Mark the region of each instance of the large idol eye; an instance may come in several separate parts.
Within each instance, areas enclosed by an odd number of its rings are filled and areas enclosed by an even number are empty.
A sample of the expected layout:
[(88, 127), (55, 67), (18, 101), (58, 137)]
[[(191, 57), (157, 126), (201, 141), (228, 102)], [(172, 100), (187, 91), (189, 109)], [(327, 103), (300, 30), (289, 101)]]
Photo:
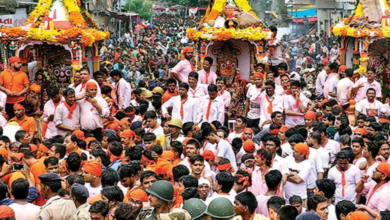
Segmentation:
[(226, 69), (226, 64), (221, 64), (221, 68), (224, 69)]

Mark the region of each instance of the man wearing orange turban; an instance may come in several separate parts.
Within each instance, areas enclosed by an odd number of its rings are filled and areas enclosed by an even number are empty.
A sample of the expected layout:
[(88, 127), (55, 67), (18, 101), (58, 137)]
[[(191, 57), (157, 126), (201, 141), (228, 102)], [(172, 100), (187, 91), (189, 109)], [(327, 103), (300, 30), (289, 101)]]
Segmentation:
[(133, 143), (134, 136), (135, 138), (135, 133), (131, 130), (125, 130), (120, 134), (121, 140), (121, 142), (125, 148), (127, 147), (131, 147), (135, 146), (134, 141)]
[(102, 164), (95, 162), (90, 162), (85, 164), (83, 169), (84, 173), (84, 179), (86, 183), (85, 185), (87, 188), (89, 192), (89, 198), (91, 198), (96, 196), (101, 193), (100, 192), (102, 188), (101, 181), (102, 168)]
[(390, 192), (390, 185), (389, 181), (390, 177), (390, 164), (386, 163), (380, 163), (374, 170), (371, 177), (373, 181), (366, 183), (368, 179), (364, 178), (358, 182), (356, 188), (356, 192), (365, 194), (367, 199), (366, 206), (362, 206), (363, 210), (361, 211), (367, 211), (375, 217), (375, 215), (379, 215), (379, 212), (390, 209), (390, 197), (388, 196)]
[(312, 111), (307, 111), (304, 115), (305, 125), (307, 129), (307, 130), (311, 130), (312, 129), (313, 125), (316, 120), (317, 115), (316, 112)]
[[(103, 119), (110, 115), (110, 110), (106, 101), (102, 98), (100, 94), (99, 95), (100, 90), (96, 81), (92, 80), (85, 80), (85, 90), (86, 88), (85, 96), (82, 100), (77, 103), (80, 109), (80, 124), (81, 130), (90, 130), (91, 132), (98, 141), (102, 141), (103, 135), (102, 137)], [(81, 74), (82, 78), (85, 74), (89, 74), (89, 71), (86, 69), (81, 69)], [(76, 90), (77, 93), (77, 87)]]
[(349, 217), (349, 220), (369, 220), (371, 219), (367, 213), (360, 211), (354, 211), (356, 212), (352, 212)]
[(244, 116), (247, 116), (247, 127), (255, 127), (259, 126), (260, 118), (261, 117), (260, 102), (263, 84), (263, 74), (259, 72), (258, 72), (253, 75), (254, 81), (254, 85), (251, 85), (248, 89), (246, 96), (247, 97), (245, 105), (245, 112)]
[(88, 83), (91, 82), (95, 84), (97, 88), (94, 88), (95, 86), (91, 85), (89, 86), (97, 90), (96, 96), (99, 97), (101, 97), (101, 90), (99, 86), (98, 82), (91, 78), (90, 70), (86, 67), (85, 67), (81, 69), (80, 72), (81, 83), (77, 85), (76, 89), (75, 87), (76, 95), (76, 99), (79, 100), (80, 100), (86, 96), (87, 86)]
[(22, 65), (21, 61), (23, 61), (18, 57), (10, 57), (8, 61), (9, 61), (10, 68), (3, 71), (0, 75), (0, 91), (3, 91), (7, 96), (5, 110), (10, 119), (14, 117), (13, 105), (21, 102), (25, 100), (25, 95), (29, 90), (29, 80), (26, 73), (21, 70)]
[(294, 147), (293, 157), (288, 157), (288, 170), (287, 176), (287, 180), (284, 185), (285, 199), (290, 199), (294, 195), (298, 195), (304, 200), (306, 200), (308, 196), (307, 185), (308, 182), (311, 177), (311, 173), (312, 167), (311, 162), (309, 162), (308, 157), (310, 153), (310, 150), (308, 145), (304, 143), (297, 143)]
[(243, 130), (242, 139), (245, 141), (249, 139), (252, 139), (253, 135), (253, 133), (254, 133), (252, 129), (247, 127), (248, 128), (246, 128)]
[(188, 46), (189, 47), (185, 47), (183, 50), (182, 60), (173, 68), (171, 72), (171, 76), (176, 79), (179, 83), (183, 82), (188, 83), (188, 77), (190, 72), (196, 72), (196, 70), (192, 63), (191, 64), (191, 60), (193, 57), (193, 48)]
[(0, 219), (4, 219), (15, 218), (15, 213), (13, 209), (8, 206), (2, 205), (0, 207)]
[(15, 117), (11, 118), (10, 121), (11, 122), (13, 121), (18, 123), (22, 128), (25, 131), (29, 134), (30, 140), (32, 139), (36, 131), (36, 125), (35, 120), (31, 117), (27, 117), (29, 116), (25, 115), (25, 108), (21, 104), (17, 103), (13, 105), (13, 110)]
[(136, 188), (130, 192), (129, 198), (129, 202), (137, 211), (138, 214), (143, 207), (143, 203), (147, 203), (148, 201), (148, 197), (147, 193), (143, 190), (139, 188)]

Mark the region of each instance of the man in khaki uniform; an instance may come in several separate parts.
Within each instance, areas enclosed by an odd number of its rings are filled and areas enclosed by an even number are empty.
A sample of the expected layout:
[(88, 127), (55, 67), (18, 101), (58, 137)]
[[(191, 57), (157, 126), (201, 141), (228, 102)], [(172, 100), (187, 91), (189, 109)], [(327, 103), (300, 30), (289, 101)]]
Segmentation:
[(58, 174), (52, 173), (46, 173), (39, 176), (39, 178), (41, 181), (41, 191), (44, 196), (48, 199), (47, 203), (41, 207), (39, 218), (41, 220), (72, 220), (76, 212), (76, 207), (74, 203), (70, 200), (62, 199), (58, 194), (59, 189), (61, 189), (61, 179)]
[(73, 220), (91, 220), (90, 211), (89, 213), (90, 206), (87, 202), (89, 195), (88, 189), (84, 186), (78, 183), (74, 183), (71, 188), (71, 197), (73, 200), (77, 208), (76, 213), (73, 218)]

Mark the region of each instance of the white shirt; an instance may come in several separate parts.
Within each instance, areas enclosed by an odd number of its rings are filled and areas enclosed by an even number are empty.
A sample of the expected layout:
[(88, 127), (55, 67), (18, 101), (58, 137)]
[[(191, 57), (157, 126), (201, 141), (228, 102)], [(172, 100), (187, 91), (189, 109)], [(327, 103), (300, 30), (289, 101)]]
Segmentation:
[[(260, 95), (260, 121), (259, 126), (261, 126), (265, 121), (270, 120), (271, 120), (271, 114), (276, 111), (283, 112), (284, 108), (283, 103), (284, 105), (283, 97), (275, 94), (271, 97), (267, 97), (269, 96), (264, 92)], [(272, 104), (272, 112), (270, 113), (268, 112), (268, 108), (270, 104), (271, 102)]]
[(235, 155), (232, 147), (229, 143), (229, 142), (223, 139), (219, 139), (221, 140), (218, 142), (216, 147), (217, 151), (217, 157), (225, 158), (229, 159), (230, 162), (232, 166), (236, 171), (237, 169), (237, 165)]
[(317, 75), (316, 84), (316, 91), (317, 95), (321, 95), (323, 92), (323, 87), (325, 83), (327, 76), (327, 74), (325, 70), (323, 70)]
[(286, 158), (288, 163), (289, 173), (297, 173), (298, 176), (303, 180), (302, 182), (298, 184), (287, 181), (284, 187), (284, 199), (288, 199), (294, 195), (298, 195), (299, 196), (303, 199), (307, 199), (307, 189), (306, 185), (310, 175), (311, 175), (311, 165), (309, 161), (305, 160), (299, 163), (296, 163), (294, 157), (290, 156)]
[(283, 174), (289, 173), (288, 163), (287, 158), (284, 158), (278, 155), (277, 154), (273, 160), (272, 166), (270, 170), (278, 170)]
[[(57, 108), (55, 113), (54, 116), (54, 120), (53, 120), (56, 126), (62, 124), (69, 127), (73, 127), (77, 125), (79, 125), (80, 115), (80, 108), (77, 104), (77, 106), (73, 112), (72, 117), (71, 119), (68, 118), (69, 112), (68, 108), (66, 107), (64, 103), (61, 103)], [(68, 133), (70, 132), (70, 131), (57, 128), (57, 130), (58, 134), (64, 136)]]
[(224, 118), (225, 110), (223, 101), (221, 97), (216, 97), (212, 102), (210, 108), (209, 114), (209, 118), (207, 120), (207, 111), (210, 99), (209, 96), (206, 96), (198, 107), (197, 118), (196, 122), (201, 123), (206, 121), (210, 123), (216, 120), (222, 123), (223, 125), (224, 121)]
[(99, 97), (95, 97), (94, 99), (96, 100), (98, 104), (102, 109), (102, 114), (100, 114), (96, 108), (88, 101), (85, 99), (83, 99), (77, 102), (80, 108), (80, 125), (82, 129), (89, 130), (94, 130), (98, 128), (103, 128), (103, 117), (108, 117), (110, 114), (107, 103), (103, 98)]
[(163, 104), (161, 108), (163, 115), (167, 114), (168, 112), (168, 108), (172, 106), (172, 112), (171, 117), (173, 118), (177, 118), (181, 119), (183, 124), (187, 122), (195, 122), (197, 117), (197, 104), (194, 99), (188, 97), (186, 101), (183, 104), (183, 117), (181, 117), (181, 109), (182, 101), (181, 96), (174, 96)]
[(326, 149), (320, 146), (317, 150), (321, 158), (322, 162), (323, 168), (328, 168), (329, 162), (329, 156), (330, 158), (329, 154)]
[(161, 125), (158, 125), (158, 127), (154, 129), (150, 128), (146, 128), (146, 132), (150, 132), (155, 134), (157, 138), (163, 135), (164, 135), (164, 133), (163, 129)]
[(131, 89), (130, 85), (125, 79), (121, 78), (118, 82), (114, 84), (115, 88), (117, 93), (118, 107), (120, 110), (123, 109), (128, 108), (126, 107), (130, 106), (131, 96)]
[(249, 102), (250, 102), (249, 106), (249, 110), (247, 114), (247, 118), (252, 119), (256, 119), (260, 118), (261, 115), (260, 114), (261, 111), (260, 106), (260, 102), (261, 88), (257, 88), (256, 85), (251, 85), (248, 89), (246, 96), (247, 96)]
[(207, 87), (205, 85), (201, 84), (200, 85), (199, 81), (195, 89), (193, 89), (190, 87), (189, 86), (188, 96), (191, 98), (196, 100), (197, 101), (201, 100), (206, 96), (208, 95)]
[(90, 185), (91, 184), (86, 182), (85, 185), (86, 188), (88, 189), (89, 195), (88, 199), (92, 198), (100, 194), (102, 189), (102, 185), (99, 185), (101, 186), (95, 188)]
[(75, 88), (76, 96), (77, 97), (82, 95), (85, 94), (86, 90), (86, 84), (88, 84), (90, 82), (94, 82), (96, 84), (97, 88), (97, 92), (96, 97), (101, 97), (101, 90), (99, 84), (93, 79), (89, 79), (91, 80), (88, 80), (84, 86), (84, 88), (82, 83), (81, 83)]
[(222, 94), (220, 91), (220, 96), (221, 96), (224, 103), (225, 109), (228, 109), (230, 105), (231, 101), (231, 96), (230, 92), (229, 92), (225, 90), (223, 90)]
[(243, 133), (244, 132), (238, 133), (237, 133), (235, 131), (231, 132), (228, 136), (228, 139), (229, 143), (232, 143), (233, 139), (237, 138), (241, 138)]
[[(328, 179), (331, 179), (335, 181), (336, 187), (335, 197), (336, 203), (343, 200), (347, 200), (352, 202), (355, 203), (357, 194), (355, 190), (357, 184), (361, 179), (361, 173), (359, 168), (354, 165), (351, 164), (349, 168), (349, 169), (344, 172), (345, 180), (345, 185), (343, 186), (342, 172), (336, 168), (338, 167), (336, 166), (335, 166), (329, 170), (328, 175)], [(343, 188), (344, 190), (344, 196), (343, 193)]]
[(344, 78), (339, 81), (338, 80), (337, 89), (337, 101), (338, 101), (340, 105), (345, 105), (349, 103), (348, 97), (347, 97), (349, 89), (355, 84), (348, 78)]
[(371, 103), (366, 99), (362, 99), (362, 100), (357, 103), (356, 104), (354, 109), (362, 114), (369, 116), (373, 116), (377, 118), (377, 117), (381, 115), (381, 112), (384, 112), (383, 103), (375, 99), (373, 103)]
[[(297, 113), (302, 113), (297, 104), (296, 106), (297, 100), (291, 95), (285, 95), (284, 98), (284, 108)], [(291, 116), (286, 114), (286, 118), (285, 122), (287, 126), (302, 125), (304, 125), (304, 116)], [(306, 96), (301, 93), (300, 96), (301, 103), (306, 107), (308, 106), (308, 104), (310, 101)]]
[[(330, 79), (329, 85), (329, 89), (328, 94), (329, 92), (336, 93), (337, 93), (337, 87), (339, 80), (339, 75), (336, 75)], [(334, 97), (329, 95), (329, 99), (336, 99), (337, 97), (338, 96)]]
[[(376, 92), (376, 96), (378, 97), (382, 97), (381, 86), (375, 79), (373, 82), (374, 83), (369, 84), (366, 77), (362, 77), (364, 78), (360, 78), (352, 87), (353, 88), (359, 88), (356, 95), (355, 99), (357, 103), (358, 102), (363, 99), (367, 97), (366, 96), (367, 89), (372, 88), (374, 88)], [(364, 86), (360, 88), (359, 87), (359, 86), (362, 85)]]
[(58, 133), (56, 126), (56, 124), (54, 120), (49, 122), (48, 119), (50, 116), (51, 115), (55, 115), (56, 110), (59, 104), (61, 104), (65, 101), (64, 100), (62, 96), (61, 99), (58, 105), (56, 106), (52, 100), (51, 98), (49, 101), (48, 100), (44, 106), (43, 117), (43, 121), (47, 123), (48, 123), (47, 129), (45, 137), (47, 139), (49, 139), (57, 135)]
[(35, 220), (39, 219), (40, 207), (36, 205), (29, 203), (22, 205), (15, 203), (12, 204), (8, 206), (13, 209), (15, 213), (15, 219), (18, 220)]
[(335, 159), (336, 155), (340, 150), (340, 146), (339, 142), (329, 139), (328, 140), (328, 141), (325, 146), (326, 147), (324, 147), (326, 151), (327, 151), (330, 156), (330, 162), (333, 162)]
[(206, 84), (204, 85), (216, 84), (217, 74), (214, 72), (210, 70), (209, 74), (207, 78), (208, 80), (207, 84), (206, 83), (206, 72), (203, 68), (202, 70), (198, 71), (199, 78), (199, 82), (202, 84)]
[(311, 174), (308, 179), (307, 186), (307, 188), (312, 189), (316, 187), (316, 183), (315, 182), (318, 178), (318, 173), (324, 173), (323, 165), (322, 164), (321, 155), (320, 155), (318, 150), (310, 147), (309, 150), (310, 150), (309, 159), (308, 159), (311, 164)]

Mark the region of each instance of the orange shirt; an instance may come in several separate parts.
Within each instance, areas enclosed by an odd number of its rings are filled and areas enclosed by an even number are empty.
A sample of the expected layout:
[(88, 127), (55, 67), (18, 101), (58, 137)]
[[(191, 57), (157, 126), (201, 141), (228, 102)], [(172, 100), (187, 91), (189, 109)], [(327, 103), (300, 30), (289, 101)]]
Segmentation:
[(182, 160), (181, 158), (177, 158), (174, 162), (173, 160), (173, 165), (174, 167), (178, 165)]
[(46, 168), (43, 162), (39, 161), (37, 161), (37, 162), (33, 164), (30, 168), (30, 172), (34, 175), (34, 178), (35, 184), (39, 184), (40, 183), (40, 179), (38, 177), (42, 174), (46, 173)]
[(19, 120), (15, 117), (10, 120), (16, 122), (21, 126), (23, 130), (27, 132), (27, 133), (36, 132), (36, 126), (35, 121), (32, 117), (24, 116), (24, 118), (20, 120)]
[[(8, 69), (3, 71), (0, 75), (0, 85), (13, 92), (20, 92), (23, 90), (24, 86), (28, 86), (29, 82), (30, 83), (26, 73), (22, 71), (17, 71), (19, 72), (12, 73), (11, 69)], [(18, 103), (24, 100), (25, 96), (23, 95), (21, 96), (8, 96), (7, 99), (7, 103), (12, 103), (10, 104)]]
[(174, 96), (177, 96), (178, 95), (178, 91), (179, 90), (175, 89), (174, 93), (170, 93), (168, 90), (163, 94), (162, 99), (162, 104), (163, 104), (167, 101)]

